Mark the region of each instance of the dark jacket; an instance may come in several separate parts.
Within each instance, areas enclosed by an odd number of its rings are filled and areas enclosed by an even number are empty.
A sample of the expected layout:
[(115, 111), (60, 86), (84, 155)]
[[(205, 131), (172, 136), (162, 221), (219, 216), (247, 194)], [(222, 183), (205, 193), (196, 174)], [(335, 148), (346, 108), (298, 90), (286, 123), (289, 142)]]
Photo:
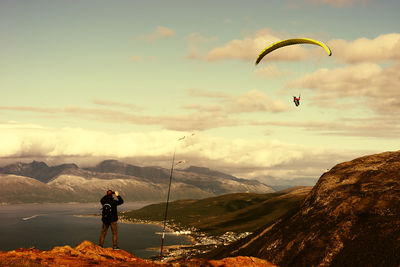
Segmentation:
[(102, 220), (105, 223), (109, 223), (114, 222), (118, 220), (118, 217), (117, 206), (123, 204), (124, 201), (123, 200), (121, 196), (117, 196), (117, 200), (116, 201), (113, 197), (109, 197), (108, 195), (105, 195), (100, 201), (101, 204), (103, 205), (107, 203), (111, 205), (112, 209), (112, 216), (110, 220), (108, 221), (104, 221), (103, 217)]

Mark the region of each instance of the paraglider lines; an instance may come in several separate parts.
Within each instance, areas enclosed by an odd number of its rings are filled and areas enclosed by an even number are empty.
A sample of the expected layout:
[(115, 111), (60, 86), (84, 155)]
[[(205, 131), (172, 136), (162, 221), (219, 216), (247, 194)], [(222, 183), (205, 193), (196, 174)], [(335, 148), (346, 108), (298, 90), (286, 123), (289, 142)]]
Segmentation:
[[(177, 145), (176, 143), (174, 150), (172, 161), (171, 170), (169, 180), (168, 192), (167, 196), (166, 207), (164, 217), (163, 227), (161, 244), (160, 253), (160, 260), (162, 260), (163, 256), (163, 250), (165, 235), (166, 223), (167, 219), (168, 207), (169, 203), (170, 193), (171, 186), (173, 173), (174, 167), (175, 166), (180, 165), (178, 164), (186, 162), (181, 160), (176, 164), (175, 165), (175, 161), (176, 149)], [(180, 138), (176, 141), (180, 141), (186, 138), (186, 136), (184, 136)], [(193, 133), (191, 136), (192, 136), (195, 134)]]

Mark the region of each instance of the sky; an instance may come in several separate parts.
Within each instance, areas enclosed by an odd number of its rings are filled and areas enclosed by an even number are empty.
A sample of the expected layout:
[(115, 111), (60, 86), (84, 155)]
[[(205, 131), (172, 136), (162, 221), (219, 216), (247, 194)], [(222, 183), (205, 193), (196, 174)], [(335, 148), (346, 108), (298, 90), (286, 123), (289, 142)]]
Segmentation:
[[(186, 161), (179, 168), (195, 165), (222, 171), (242, 178), (263, 180), (267, 177), (282, 179), (318, 178), (326, 170), (341, 162), (368, 154), (399, 150), (400, 122), (400, 16), (400, 2), (396, 0), (288, 0), (271, 1), (251, 0), (205, 0), (201, 1), (179, 0), (138, 1), (129, 0), (0, 0), (0, 166), (15, 162), (44, 161), (50, 165), (73, 162), (83, 167), (94, 165), (105, 159), (117, 159), (134, 165), (169, 167), (175, 150), (177, 159)], [(277, 50), (265, 57), (258, 65), (253, 64), (260, 52), (276, 41), (300, 37), (316, 39), (328, 45), (332, 51), (330, 58), (321, 47), (309, 45), (291, 46)], [(293, 96), (301, 94), (301, 104), (297, 108), (293, 103)]]

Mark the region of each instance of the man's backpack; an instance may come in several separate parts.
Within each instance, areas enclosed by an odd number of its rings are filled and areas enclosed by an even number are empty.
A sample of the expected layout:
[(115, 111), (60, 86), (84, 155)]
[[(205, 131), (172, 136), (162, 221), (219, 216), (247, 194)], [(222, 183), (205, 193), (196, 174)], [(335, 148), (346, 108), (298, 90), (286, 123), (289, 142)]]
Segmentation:
[(108, 203), (107, 203), (103, 205), (102, 210), (102, 219), (103, 221), (107, 221), (110, 222), (112, 217), (112, 206)]

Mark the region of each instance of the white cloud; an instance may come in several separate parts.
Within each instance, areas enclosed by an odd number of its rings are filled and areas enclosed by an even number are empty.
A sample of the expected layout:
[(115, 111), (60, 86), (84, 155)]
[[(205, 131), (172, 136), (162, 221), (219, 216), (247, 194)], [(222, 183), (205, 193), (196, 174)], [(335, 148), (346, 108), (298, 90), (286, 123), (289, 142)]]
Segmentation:
[(308, 74), (297, 80), (287, 84), (288, 87), (310, 88), (320, 93), (322, 98), (328, 97), (359, 96), (363, 94), (370, 83), (372, 78), (376, 78), (382, 73), (382, 69), (379, 65), (370, 63), (363, 63), (365, 64), (354, 65), (330, 70), (325, 68), (317, 70), (314, 73)]
[[(286, 34), (274, 32), (267, 28), (258, 31), (253, 34), (240, 39), (232, 40), (220, 46), (215, 47), (208, 52), (204, 58), (206, 61), (212, 61), (232, 59), (237, 59), (245, 61), (250, 61), (254, 62), (260, 53), (267, 47), (276, 42), (289, 38), (295, 38), (292, 36), (287, 36)], [(303, 60), (312, 56), (313, 58), (318, 57), (327, 56), (320, 47), (307, 45), (290, 45), (272, 52), (262, 59), (260, 64), (271, 64), (271, 62), (280, 61), (298, 61)]]
[[(319, 158), (331, 158), (340, 154), (338, 151), (328, 151), (321, 149), (261, 139), (246, 140), (242, 139), (233, 139), (214, 137), (198, 133), (180, 141), (176, 141), (184, 134), (174, 131), (157, 131), (142, 133), (138, 132), (120, 133), (108, 133), (75, 128), (52, 129), (39, 126), (37, 127), (2, 123), (0, 127), (0, 155), (3, 159), (7, 158), (16, 160), (31, 159), (41, 159), (63, 161), (65, 162), (72, 158), (76, 159), (78, 164), (95, 158), (112, 158), (130, 160), (143, 166), (149, 166), (160, 165), (168, 168), (175, 145), (177, 145), (177, 159), (187, 160), (191, 165), (204, 166), (249, 178), (256, 175), (269, 173), (279, 177), (279, 172), (286, 177), (293, 170), (293, 166), (300, 166), (305, 162), (314, 161), (313, 170), (309, 175), (320, 176), (320, 170), (325, 169), (326, 160), (321, 166), (314, 162)], [(282, 170), (281, 166), (291, 166), (286, 171)], [(291, 177), (297, 176), (292, 172)]]
[(400, 72), (400, 64), (395, 64), (385, 67), (371, 63), (363, 63), (330, 70), (326, 69), (321, 69), (311, 74), (305, 76), (287, 85), (290, 86), (296, 86), (302, 88), (311, 88), (316, 94), (313, 99), (329, 99), (332, 101), (341, 101), (342, 98), (354, 98), (364, 102), (374, 111), (379, 113), (396, 114), (400, 111), (400, 91), (397, 89), (400, 88), (400, 81), (398, 73)]
[[(257, 32), (252, 36), (246, 37), (243, 39), (235, 39), (221, 46), (213, 48), (205, 57), (209, 61), (232, 59), (238, 59), (248, 61), (254, 61), (257, 57), (265, 48), (273, 43), (284, 39), (281, 34), (275, 33), (268, 29), (264, 29)], [(272, 52), (267, 58), (271, 61), (296, 61), (305, 58), (308, 54), (307, 50), (300, 46), (291, 46), (289, 47), (285, 47), (285, 53)]]
[(377, 37), (373, 39), (362, 38), (349, 42), (342, 39), (338, 39), (329, 41), (328, 44), (333, 52), (333, 57), (338, 58), (343, 61), (349, 63), (372, 62), (378, 63), (388, 61), (400, 61), (400, 33), (392, 33), (390, 34), (384, 34)]
[[(352, 41), (348, 41), (341, 39), (334, 39), (326, 42), (332, 51), (333, 57), (348, 63), (375, 62), (375, 63), (395, 61), (400, 61), (400, 33), (381, 34), (374, 39), (362, 38)], [(213, 61), (231, 59), (238, 59), (246, 61), (254, 61), (261, 52), (268, 46), (276, 42), (287, 38), (282, 34), (273, 32), (268, 29), (263, 29), (250, 36), (245, 37), (242, 39), (236, 39), (214, 48), (209, 51), (204, 58), (209, 61)], [(276, 61), (298, 61), (303, 60), (311, 55), (315, 58), (322, 55), (319, 53), (320, 48), (315, 48), (304, 45), (297, 45), (281, 48), (285, 50), (271, 52), (268, 56), (269, 63)], [(262, 63), (267, 60), (265, 58), (260, 62)], [(198, 59), (202, 57), (197, 54)]]

